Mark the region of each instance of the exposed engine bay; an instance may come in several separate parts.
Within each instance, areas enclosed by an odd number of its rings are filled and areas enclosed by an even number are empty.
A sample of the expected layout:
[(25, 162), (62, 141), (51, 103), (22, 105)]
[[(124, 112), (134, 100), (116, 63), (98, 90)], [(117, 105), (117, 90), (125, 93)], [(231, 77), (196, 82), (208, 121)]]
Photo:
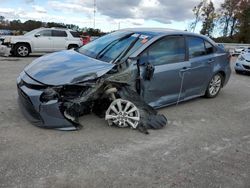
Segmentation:
[(144, 133), (148, 133), (147, 129), (158, 129), (162, 128), (167, 124), (167, 120), (165, 116), (160, 114), (145, 102), (139, 94), (141, 89), (140, 78), (136, 79), (132, 79), (140, 76), (138, 69), (135, 74), (129, 69), (122, 70), (122, 65), (112, 70), (110, 74), (106, 74), (105, 77), (101, 77), (94, 80), (86, 81), (85, 82), (76, 84), (50, 87), (46, 88), (40, 97), (40, 101), (44, 103), (48, 103), (56, 100), (60, 105), (59, 109), (66, 119), (72, 122), (79, 128), (79, 117), (88, 114), (93, 113), (106, 120), (110, 126), (116, 126), (121, 128), (130, 127), (134, 129), (137, 129)]

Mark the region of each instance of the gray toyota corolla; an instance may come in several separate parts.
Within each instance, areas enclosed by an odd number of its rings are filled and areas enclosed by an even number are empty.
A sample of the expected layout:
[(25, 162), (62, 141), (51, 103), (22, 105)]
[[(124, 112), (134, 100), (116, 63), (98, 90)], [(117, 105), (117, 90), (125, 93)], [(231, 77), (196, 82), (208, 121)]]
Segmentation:
[(78, 49), (57, 52), (40, 57), (27, 66), (17, 79), (17, 86), (20, 104), (26, 117), (35, 124), (42, 127), (64, 130), (73, 130), (80, 127), (79, 117), (90, 113), (94, 113), (106, 119), (109, 125), (115, 125), (119, 127), (127, 127), (162, 128), (167, 122), (166, 117), (157, 113), (155, 109), (188, 100), (196, 97), (203, 96), (210, 98), (217, 96), (220, 90), (228, 81), (231, 73), (228, 54), (213, 41), (205, 36), (182, 31), (162, 29), (124, 29), (106, 35)]

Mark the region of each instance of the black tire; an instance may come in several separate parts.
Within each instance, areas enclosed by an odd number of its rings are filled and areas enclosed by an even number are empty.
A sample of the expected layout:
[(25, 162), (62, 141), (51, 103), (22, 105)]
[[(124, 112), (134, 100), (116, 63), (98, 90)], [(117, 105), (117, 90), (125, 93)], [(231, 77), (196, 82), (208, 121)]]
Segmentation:
[(219, 93), (222, 87), (224, 78), (222, 74), (220, 73), (218, 73), (214, 75), (210, 81), (207, 87), (207, 89), (205, 95), (208, 98), (212, 98), (216, 97)]
[(242, 74), (242, 72), (238, 70), (235, 70), (236, 74)]
[(30, 48), (28, 44), (16, 44), (14, 48), (14, 55), (20, 57), (25, 57), (29, 56), (30, 52)]
[(73, 49), (78, 48), (78, 45), (74, 44), (70, 44), (68, 47), (68, 49)]

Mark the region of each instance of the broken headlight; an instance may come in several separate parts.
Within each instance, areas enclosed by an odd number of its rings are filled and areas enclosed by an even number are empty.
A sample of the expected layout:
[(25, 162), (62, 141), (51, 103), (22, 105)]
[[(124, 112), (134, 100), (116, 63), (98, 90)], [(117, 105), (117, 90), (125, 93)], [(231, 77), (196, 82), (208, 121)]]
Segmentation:
[(41, 93), (40, 100), (42, 102), (47, 102), (51, 100), (57, 100), (59, 97), (59, 95), (57, 91), (56, 91), (52, 88), (46, 88), (42, 94)]

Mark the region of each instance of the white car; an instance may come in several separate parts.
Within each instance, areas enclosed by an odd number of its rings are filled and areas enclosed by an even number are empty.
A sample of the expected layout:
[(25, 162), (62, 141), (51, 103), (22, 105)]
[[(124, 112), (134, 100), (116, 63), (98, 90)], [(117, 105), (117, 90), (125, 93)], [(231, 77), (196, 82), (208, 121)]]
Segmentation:
[(236, 74), (237, 73), (241, 73), (246, 72), (250, 73), (250, 53), (246, 53), (239, 55), (239, 56), (236, 61), (234, 66)]
[(244, 51), (245, 47), (241, 47), (243, 46), (239, 47), (236, 47), (234, 50), (233, 54), (231, 55), (240, 55), (243, 49)]
[(250, 53), (250, 47), (246, 48), (245, 48), (241, 51), (241, 55), (248, 53)]
[(76, 48), (82, 46), (83, 44), (79, 34), (75, 31), (67, 29), (61, 28), (40, 28), (31, 31), (21, 36), (13, 36), (5, 37), (3, 44), (11, 47), (11, 53), (15, 56), (19, 56), (23, 57), (27, 56), (31, 53), (50, 52), (58, 51), (66, 49)]

